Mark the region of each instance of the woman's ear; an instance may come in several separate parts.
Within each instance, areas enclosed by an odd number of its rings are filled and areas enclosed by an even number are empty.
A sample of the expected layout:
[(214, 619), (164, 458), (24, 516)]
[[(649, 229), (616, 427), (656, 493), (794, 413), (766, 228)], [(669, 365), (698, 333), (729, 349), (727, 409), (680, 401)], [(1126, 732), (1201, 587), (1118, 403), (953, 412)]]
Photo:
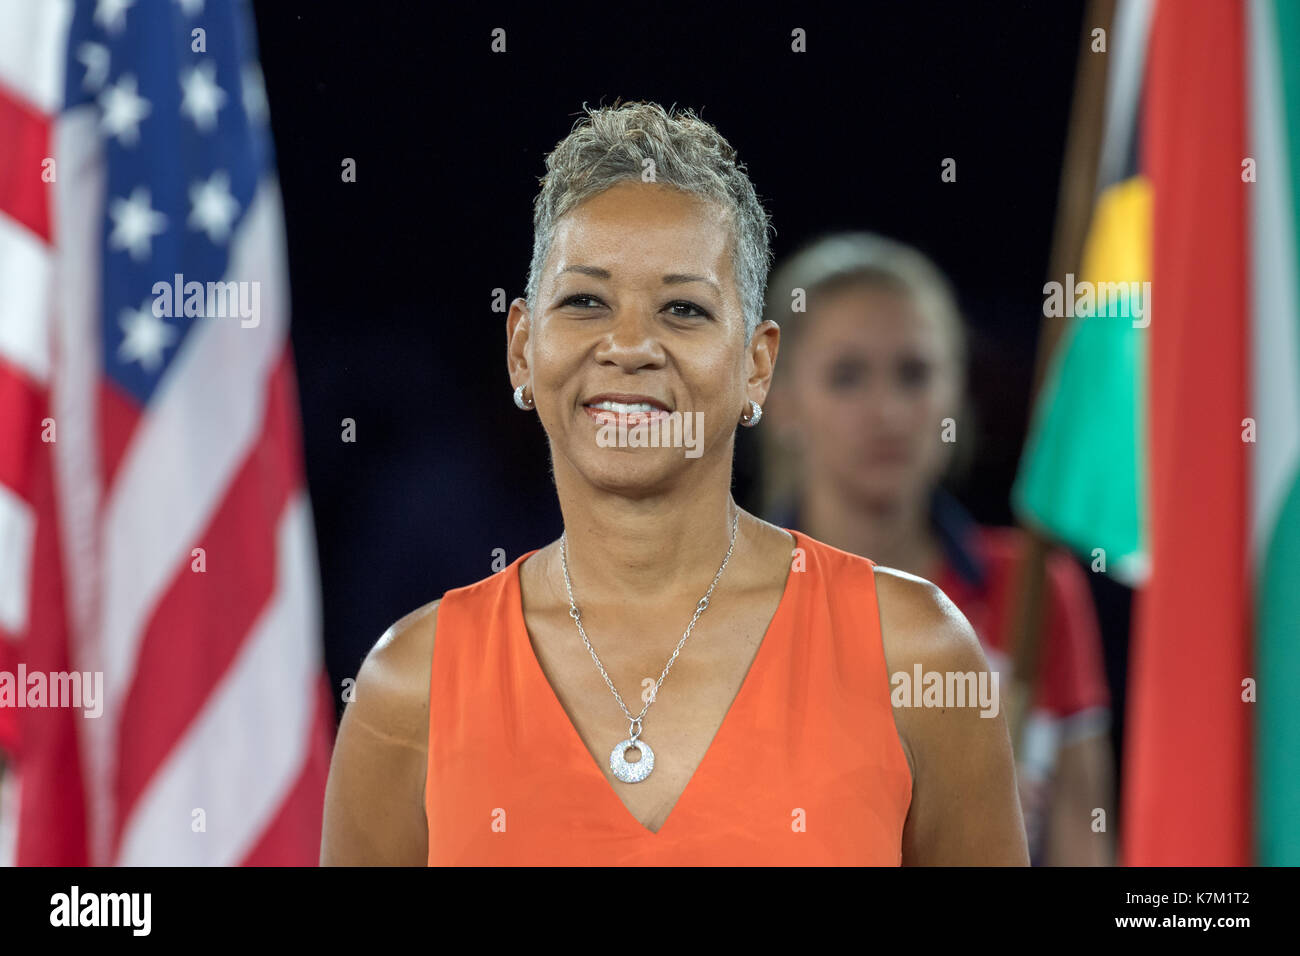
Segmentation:
[(774, 321), (769, 320), (761, 323), (755, 330), (747, 349), (748, 356), (754, 367), (748, 381), (749, 386), (758, 385), (763, 389), (763, 396), (759, 401), (766, 411), (773, 383), (773, 376), (780, 344), (780, 328)]
[(518, 373), (527, 371), (527, 344), (531, 329), (531, 318), (527, 308), (526, 300), (521, 297), (512, 301), (506, 321), (507, 355), (507, 367), (512, 378)]

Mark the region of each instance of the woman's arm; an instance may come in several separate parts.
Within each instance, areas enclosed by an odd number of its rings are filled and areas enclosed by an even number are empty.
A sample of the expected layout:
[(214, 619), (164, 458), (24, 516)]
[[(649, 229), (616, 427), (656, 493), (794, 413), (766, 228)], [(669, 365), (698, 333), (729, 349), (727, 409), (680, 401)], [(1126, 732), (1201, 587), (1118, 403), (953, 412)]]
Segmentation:
[[(1029, 865), (1025, 829), (1018, 796), (1013, 754), (1003, 709), (999, 699), (996, 716), (983, 716), (981, 706), (894, 707), (895, 723), (913, 768), (912, 800), (903, 835), (904, 865)], [(905, 672), (910, 680), (918, 662), (923, 673), (938, 671), (947, 687), (949, 673), (988, 673), (988, 665), (978, 640), (964, 616), (936, 586), (922, 579), (890, 569), (878, 568), (875, 577), (888, 673)]]
[(1058, 757), (1053, 799), (1050, 811), (1046, 864), (1051, 865), (1082, 866), (1115, 866), (1114, 839), (1110, 828), (1098, 832), (1093, 829), (1096, 809), (1103, 810), (1103, 822), (1110, 823), (1115, 819), (1112, 810), (1113, 769), (1109, 735), (1103, 732), (1065, 744)]
[(426, 865), (428, 840), (424, 804), (429, 708), (429, 681), (438, 605), (436, 601), (408, 615), (388, 629), (368, 654), (358, 674), (352, 701), (347, 704), (337, 736), (326, 787), (320, 865)]

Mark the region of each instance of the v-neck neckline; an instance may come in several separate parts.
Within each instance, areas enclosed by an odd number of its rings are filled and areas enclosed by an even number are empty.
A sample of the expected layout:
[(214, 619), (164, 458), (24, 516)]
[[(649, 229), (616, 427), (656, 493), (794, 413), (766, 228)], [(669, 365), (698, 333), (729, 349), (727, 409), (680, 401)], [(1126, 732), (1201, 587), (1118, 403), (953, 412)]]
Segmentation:
[(543, 670), (528, 633), (522, 598), (521, 568), (523, 563), (540, 549), (535, 549), (521, 556), (515, 564), (511, 580), (514, 591), (510, 604), (518, 639), (522, 641), (522, 653), (529, 662), (527, 669), (544, 690), (553, 712), (568, 729), (568, 736), (585, 757), (584, 764), (597, 778), (599, 786), (616, 805), (621, 817), (629, 822), (642, 837), (653, 839), (661, 836), (677, 817), (684, 802), (696, 788), (695, 783), (709, 767), (711, 758), (720, 745), (725, 745), (724, 737), (737, 711), (748, 703), (755, 674), (775, 652), (768, 649), (773, 634), (780, 635), (790, 605), (797, 575), (794, 569), (793, 552), (802, 546), (801, 533), (793, 529), (783, 528), (793, 537), (792, 557), (781, 597), (739, 688), (701, 759), (658, 830), (651, 830), (641, 822), (620, 798), (613, 783), (606, 778), (603, 768), (592, 755)]

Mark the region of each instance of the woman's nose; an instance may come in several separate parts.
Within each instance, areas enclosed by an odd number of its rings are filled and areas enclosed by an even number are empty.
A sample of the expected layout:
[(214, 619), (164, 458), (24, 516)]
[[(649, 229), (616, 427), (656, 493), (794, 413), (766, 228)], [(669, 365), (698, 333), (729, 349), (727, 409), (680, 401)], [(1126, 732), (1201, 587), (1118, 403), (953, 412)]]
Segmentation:
[(906, 415), (910, 399), (903, 391), (887, 381), (883, 380), (883, 376), (877, 376), (868, 391), (867, 412), (875, 420), (885, 423), (894, 422)]
[(656, 336), (656, 328), (653, 315), (646, 308), (639, 306), (626, 306), (617, 310), (612, 317), (597, 357), (603, 360), (627, 364), (643, 365), (661, 360), (662, 352)]

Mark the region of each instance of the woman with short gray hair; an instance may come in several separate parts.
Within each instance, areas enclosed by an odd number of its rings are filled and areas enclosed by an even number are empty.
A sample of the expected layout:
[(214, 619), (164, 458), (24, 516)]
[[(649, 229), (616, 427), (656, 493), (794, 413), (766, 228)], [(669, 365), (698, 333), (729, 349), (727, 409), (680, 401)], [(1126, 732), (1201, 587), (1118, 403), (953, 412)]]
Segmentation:
[(560, 538), (402, 618), (368, 654), (340, 728), (326, 796), (323, 864), (523, 865), (1024, 864), (1027, 858), (1005, 721), (970, 708), (933, 707), (892, 705), (890, 673), (988, 672), (969, 625), (933, 585), (760, 520), (737, 506), (730, 492), (736, 427), (758, 426), (774, 372), (781, 330), (761, 316), (768, 263), (768, 217), (730, 143), (694, 114), (643, 102), (590, 109), (548, 157), (534, 211), (535, 238), (526, 294), (512, 302), (506, 324), (507, 364), (515, 404), (544, 428), (564, 529)]

